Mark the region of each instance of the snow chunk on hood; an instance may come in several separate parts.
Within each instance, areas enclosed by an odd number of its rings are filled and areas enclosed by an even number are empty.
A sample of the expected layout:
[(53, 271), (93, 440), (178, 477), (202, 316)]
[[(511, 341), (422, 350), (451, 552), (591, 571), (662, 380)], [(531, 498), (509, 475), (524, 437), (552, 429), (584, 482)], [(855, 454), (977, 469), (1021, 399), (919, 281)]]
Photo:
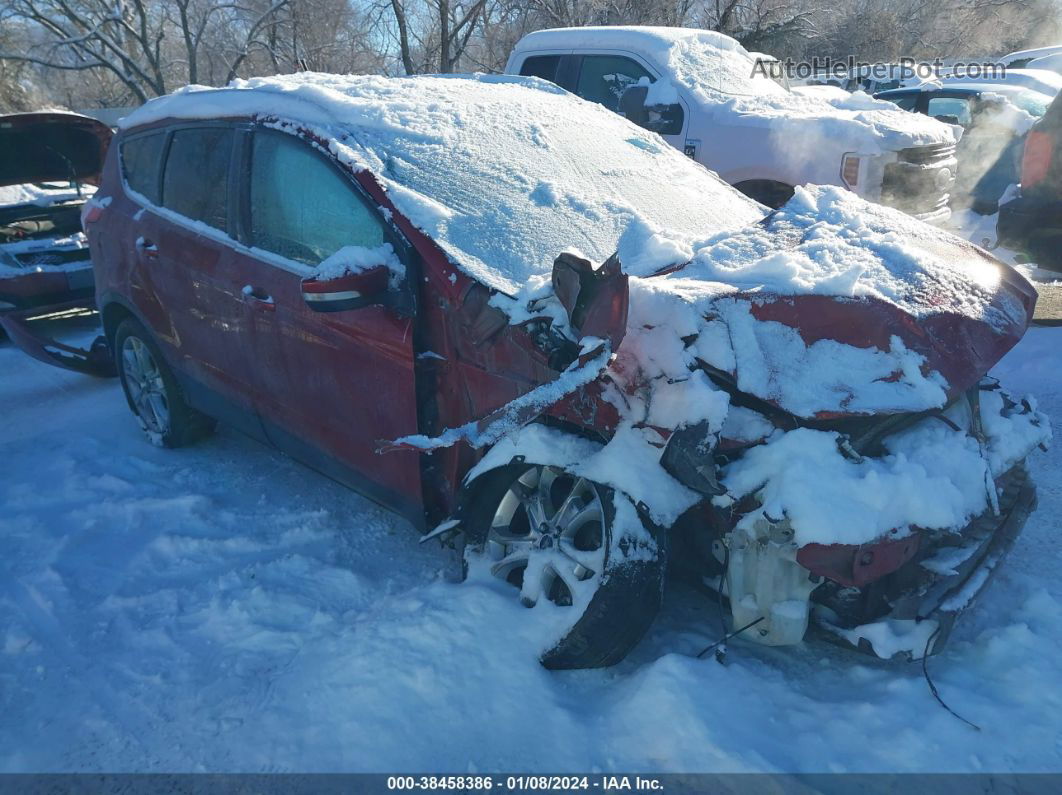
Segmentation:
[[(825, 295), (849, 298), (877, 298), (917, 317), (949, 311), (1001, 325), (1024, 312), (1018, 305), (1009, 313), (992, 304), (1001, 280), (1001, 265), (987, 256), (958, 256), (953, 244), (968, 246), (964, 241), (892, 209), (865, 201), (836, 186), (797, 188), (792, 200), (761, 223), (731, 235), (719, 235), (695, 250), (690, 265), (667, 277), (679, 292), (688, 290), (690, 280), (699, 280), (714, 298), (721, 283), (737, 290), (785, 296)], [(653, 252), (662, 247), (657, 240), (645, 244)]]
[(248, 116), (311, 129), (340, 160), (373, 173), (397, 209), (436, 241), (459, 269), (488, 286), (512, 295), (535, 276), (548, 276), (557, 255), (575, 246), (593, 261), (602, 262), (615, 252), (621, 235), (632, 223), (669, 231), (666, 239), (690, 242), (761, 219), (762, 209), (656, 136), (609, 111), (539, 79), (503, 76), (384, 78), (302, 73), (235, 82), (223, 90), (194, 86), (148, 103), (121, 121), (126, 128), (165, 118), (207, 118)]

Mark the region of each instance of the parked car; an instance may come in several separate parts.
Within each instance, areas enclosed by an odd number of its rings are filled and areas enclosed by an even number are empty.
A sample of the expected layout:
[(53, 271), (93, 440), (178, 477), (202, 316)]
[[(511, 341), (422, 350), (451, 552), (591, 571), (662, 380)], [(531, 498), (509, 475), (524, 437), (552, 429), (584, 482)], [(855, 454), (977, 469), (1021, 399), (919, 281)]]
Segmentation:
[(843, 88), (850, 92), (861, 91), (871, 95), (881, 92), (923, 83), (925, 78), (917, 75), (911, 65), (893, 64), (878, 64), (860, 69), (852, 70)]
[(998, 59), (998, 62), (1010, 68), (1019, 69), (1029, 66), (1031, 62), (1037, 59), (1056, 54), (1062, 53), (1062, 45), (1055, 45), (1040, 48), (1036, 48), (1013, 52)]
[(0, 311), (31, 308), (89, 296), (93, 294), (93, 276), (87, 241), (81, 229), (80, 214), (93, 192), (111, 136), (110, 128), (92, 119), (72, 113), (50, 112), (0, 115)]
[(1043, 115), (1051, 101), (1051, 97), (1016, 86), (972, 83), (968, 85), (933, 84), (882, 92), (876, 98), (893, 102), (902, 109), (927, 115), (943, 122), (962, 126), (964, 133), (957, 147), (958, 168), (952, 199), (952, 207), (968, 207), (980, 214), (990, 215), (997, 212), (999, 199), (1009, 187), (1019, 181), (1021, 154), (1026, 133), (1033, 122)]
[(947, 76), (940, 81), (945, 85), (985, 84), (1017, 86), (1046, 95), (1052, 98), (1062, 89), (1062, 75), (1047, 70), (1026, 68), (1022, 69), (1008, 67), (1005, 71), (995, 74), (986, 74), (971, 77)]
[(536, 31), (520, 39), (509, 59), (505, 72), (543, 78), (621, 114), (651, 130), (749, 196), (771, 207), (781, 206), (803, 183), (844, 186), (865, 198), (899, 208), (927, 221), (947, 218), (956, 139), (949, 127), (897, 113), (887, 105), (854, 96), (849, 106), (795, 93), (771, 79), (744, 48), (724, 34), (693, 29), (630, 27), (587, 27)]
[[(729, 593), (734, 626), (767, 645), (797, 643), (808, 628), (812, 607), (831, 638), (886, 656), (900, 651), (869, 627), (914, 627), (913, 657), (934, 651), (1016, 536), (1036, 496), (1021, 461), (1049, 430), (1030, 404), (1012, 400), (982, 376), (1023, 334), (1037, 294), (1022, 277), (970, 244), (839, 189), (801, 190), (789, 205), (770, 214), (650, 132), (542, 81), (504, 76), (388, 78), (306, 74), (249, 80), (229, 89), (189, 89), (150, 102), (126, 119), (106, 159), (99, 200), (84, 219), (97, 274), (97, 301), (128, 405), (152, 443), (177, 448), (207, 435), (219, 418), (397, 511), (432, 538), (461, 534), (471, 577), (519, 598), (547, 635), (542, 662), (556, 668), (609, 665), (622, 658), (647, 629), (660, 604), (669, 550)], [(880, 509), (851, 513), (854, 495), (869, 488)], [(836, 501), (811, 494), (799, 478), (842, 495)], [(769, 471), (780, 460), (795, 481)]]
[(1050, 71), (1058, 74), (1062, 74), (1062, 50), (1051, 54), (1046, 55), (1033, 59), (1028, 63), (1027, 68), (1035, 70), (1038, 69)]
[(1040, 267), (1062, 271), (1062, 98), (1057, 96), (1044, 115), (1029, 132), (1024, 143), (1021, 171), (1020, 194), (1012, 200), (1001, 205), (997, 227), (998, 240), (1001, 245), (1024, 252)]

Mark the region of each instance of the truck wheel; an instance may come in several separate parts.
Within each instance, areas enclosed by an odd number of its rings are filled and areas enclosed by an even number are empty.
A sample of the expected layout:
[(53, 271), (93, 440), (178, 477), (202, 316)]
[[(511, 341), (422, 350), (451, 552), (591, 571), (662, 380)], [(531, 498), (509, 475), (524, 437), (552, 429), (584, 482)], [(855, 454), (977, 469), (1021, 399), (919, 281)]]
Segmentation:
[(778, 209), (791, 199), (794, 194), (794, 187), (785, 184), (769, 180), (751, 180), (734, 185), (737, 189), (747, 196), (772, 209)]
[[(562, 623), (557, 642), (540, 657), (543, 666), (553, 669), (593, 668), (617, 664), (637, 644), (656, 616), (662, 599), (666, 558), (666, 532), (645, 526), (627, 496), (556, 467), (516, 464), (490, 472), (476, 480), (469, 510), (465, 511), (466, 563), (510, 584), (528, 611), (528, 618), (556, 621), (555, 605), (572, 612)], [(622, 521), (617, 521), (617, 500), (621, 509)]]
[(119, 324), (115, 336), (116, 363), (122, 387), (129, 406), (150, 441), (157, 446), (175, 448), (187, 445), (213, 432), (217, 422), (187, 405), (182, 396), (177, 381), (151, 336), (137, 320), (128, 317)]

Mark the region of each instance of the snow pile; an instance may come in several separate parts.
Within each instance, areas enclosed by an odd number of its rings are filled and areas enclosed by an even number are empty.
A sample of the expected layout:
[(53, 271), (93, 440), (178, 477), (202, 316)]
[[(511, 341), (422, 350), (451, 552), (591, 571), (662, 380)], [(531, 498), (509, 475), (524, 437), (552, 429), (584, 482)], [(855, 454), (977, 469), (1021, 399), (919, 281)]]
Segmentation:
[[(148, 446), (130, 416), (118, 384), (48, 367), (3, 344), (0, 348), (0, 453), (11, 465), (0, 483), (0, 669), (0, 771), (23, 772), (471, 772), (880, 772), (1051, 773), (1060, 768), (1056, 738), (1062, 734), (1062, 566), (1057, 517), (1062, 515), (1062, 449), (1030, 459), (1042, 501), (1004, 565), (929, 669), (943, 699), (983, 729), (973, 731), (935, 704), (918, 665), (881, 664), (816, 639), (782, 650), (759, 647), (741, 637), (731, 640), (727, 666), (694, 655), (719, 638), (716, 601), (675, 581), (653, 630), (624, 663), (610, 670), (544, 671), (535, 658), (542, 637), (507, 583), (491, 579), (456, 585), (444, 581), (446, 561), (437, 544), (418, 544), (415, 530), (348, 490), (227, 428), (200, 445), (176, 453)], [(996, 370), (1003, 382), (1043, 395), (1043, 409), (1062, 414), (1062, 371), (1043, 365), (1057, 357), (1059, 329), (1034, 328)]]
[(759, 220), (763, 210), (659, 138), (596, 104), (585, 102), (542, 80), (503, 76), (386, 78), (304, 74), (236, 81), (229, 89), (192, 87), (150, 102), (122, 120), (125, 128), (160, 119), (256, 116), (280, 126), (296, 125), (327, 141), (338, 159), (374, 173), (399, 211), (434, 239), (463, 272), (504, 293), (514, 293), (535, 276), (548, 275), (558, 254), (575, 246), (594, 262), (602, 262), (615, 251), (622, 232), (634, 223), (669, 230), (668, 238), (692, 242)]

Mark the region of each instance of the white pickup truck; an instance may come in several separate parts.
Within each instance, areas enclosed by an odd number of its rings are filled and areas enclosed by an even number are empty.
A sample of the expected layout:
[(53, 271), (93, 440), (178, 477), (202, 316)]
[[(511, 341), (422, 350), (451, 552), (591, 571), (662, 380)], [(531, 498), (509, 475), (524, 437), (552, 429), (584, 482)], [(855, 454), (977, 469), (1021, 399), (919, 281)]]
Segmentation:
[(904, 112), (860, 94), (832, 101), (790, 92), (784, 78), (775, 79), (757, 66), (757, 59), (733, 39), (722, 34), (695, 29), (651, 27), (587, 27), (536, 31), (521, 39), (508, 60), (506, 73), (544, 78), (584, 98), (604, 105), (653, 131), (751, 197), (775, 208), (788, 200), (797, 184), (839, 184), (867, 199), (894, 206), (926, 221), (947, 218), (949, 193), (954, 181), (956, 133), (952, 127), (924, 116)]

